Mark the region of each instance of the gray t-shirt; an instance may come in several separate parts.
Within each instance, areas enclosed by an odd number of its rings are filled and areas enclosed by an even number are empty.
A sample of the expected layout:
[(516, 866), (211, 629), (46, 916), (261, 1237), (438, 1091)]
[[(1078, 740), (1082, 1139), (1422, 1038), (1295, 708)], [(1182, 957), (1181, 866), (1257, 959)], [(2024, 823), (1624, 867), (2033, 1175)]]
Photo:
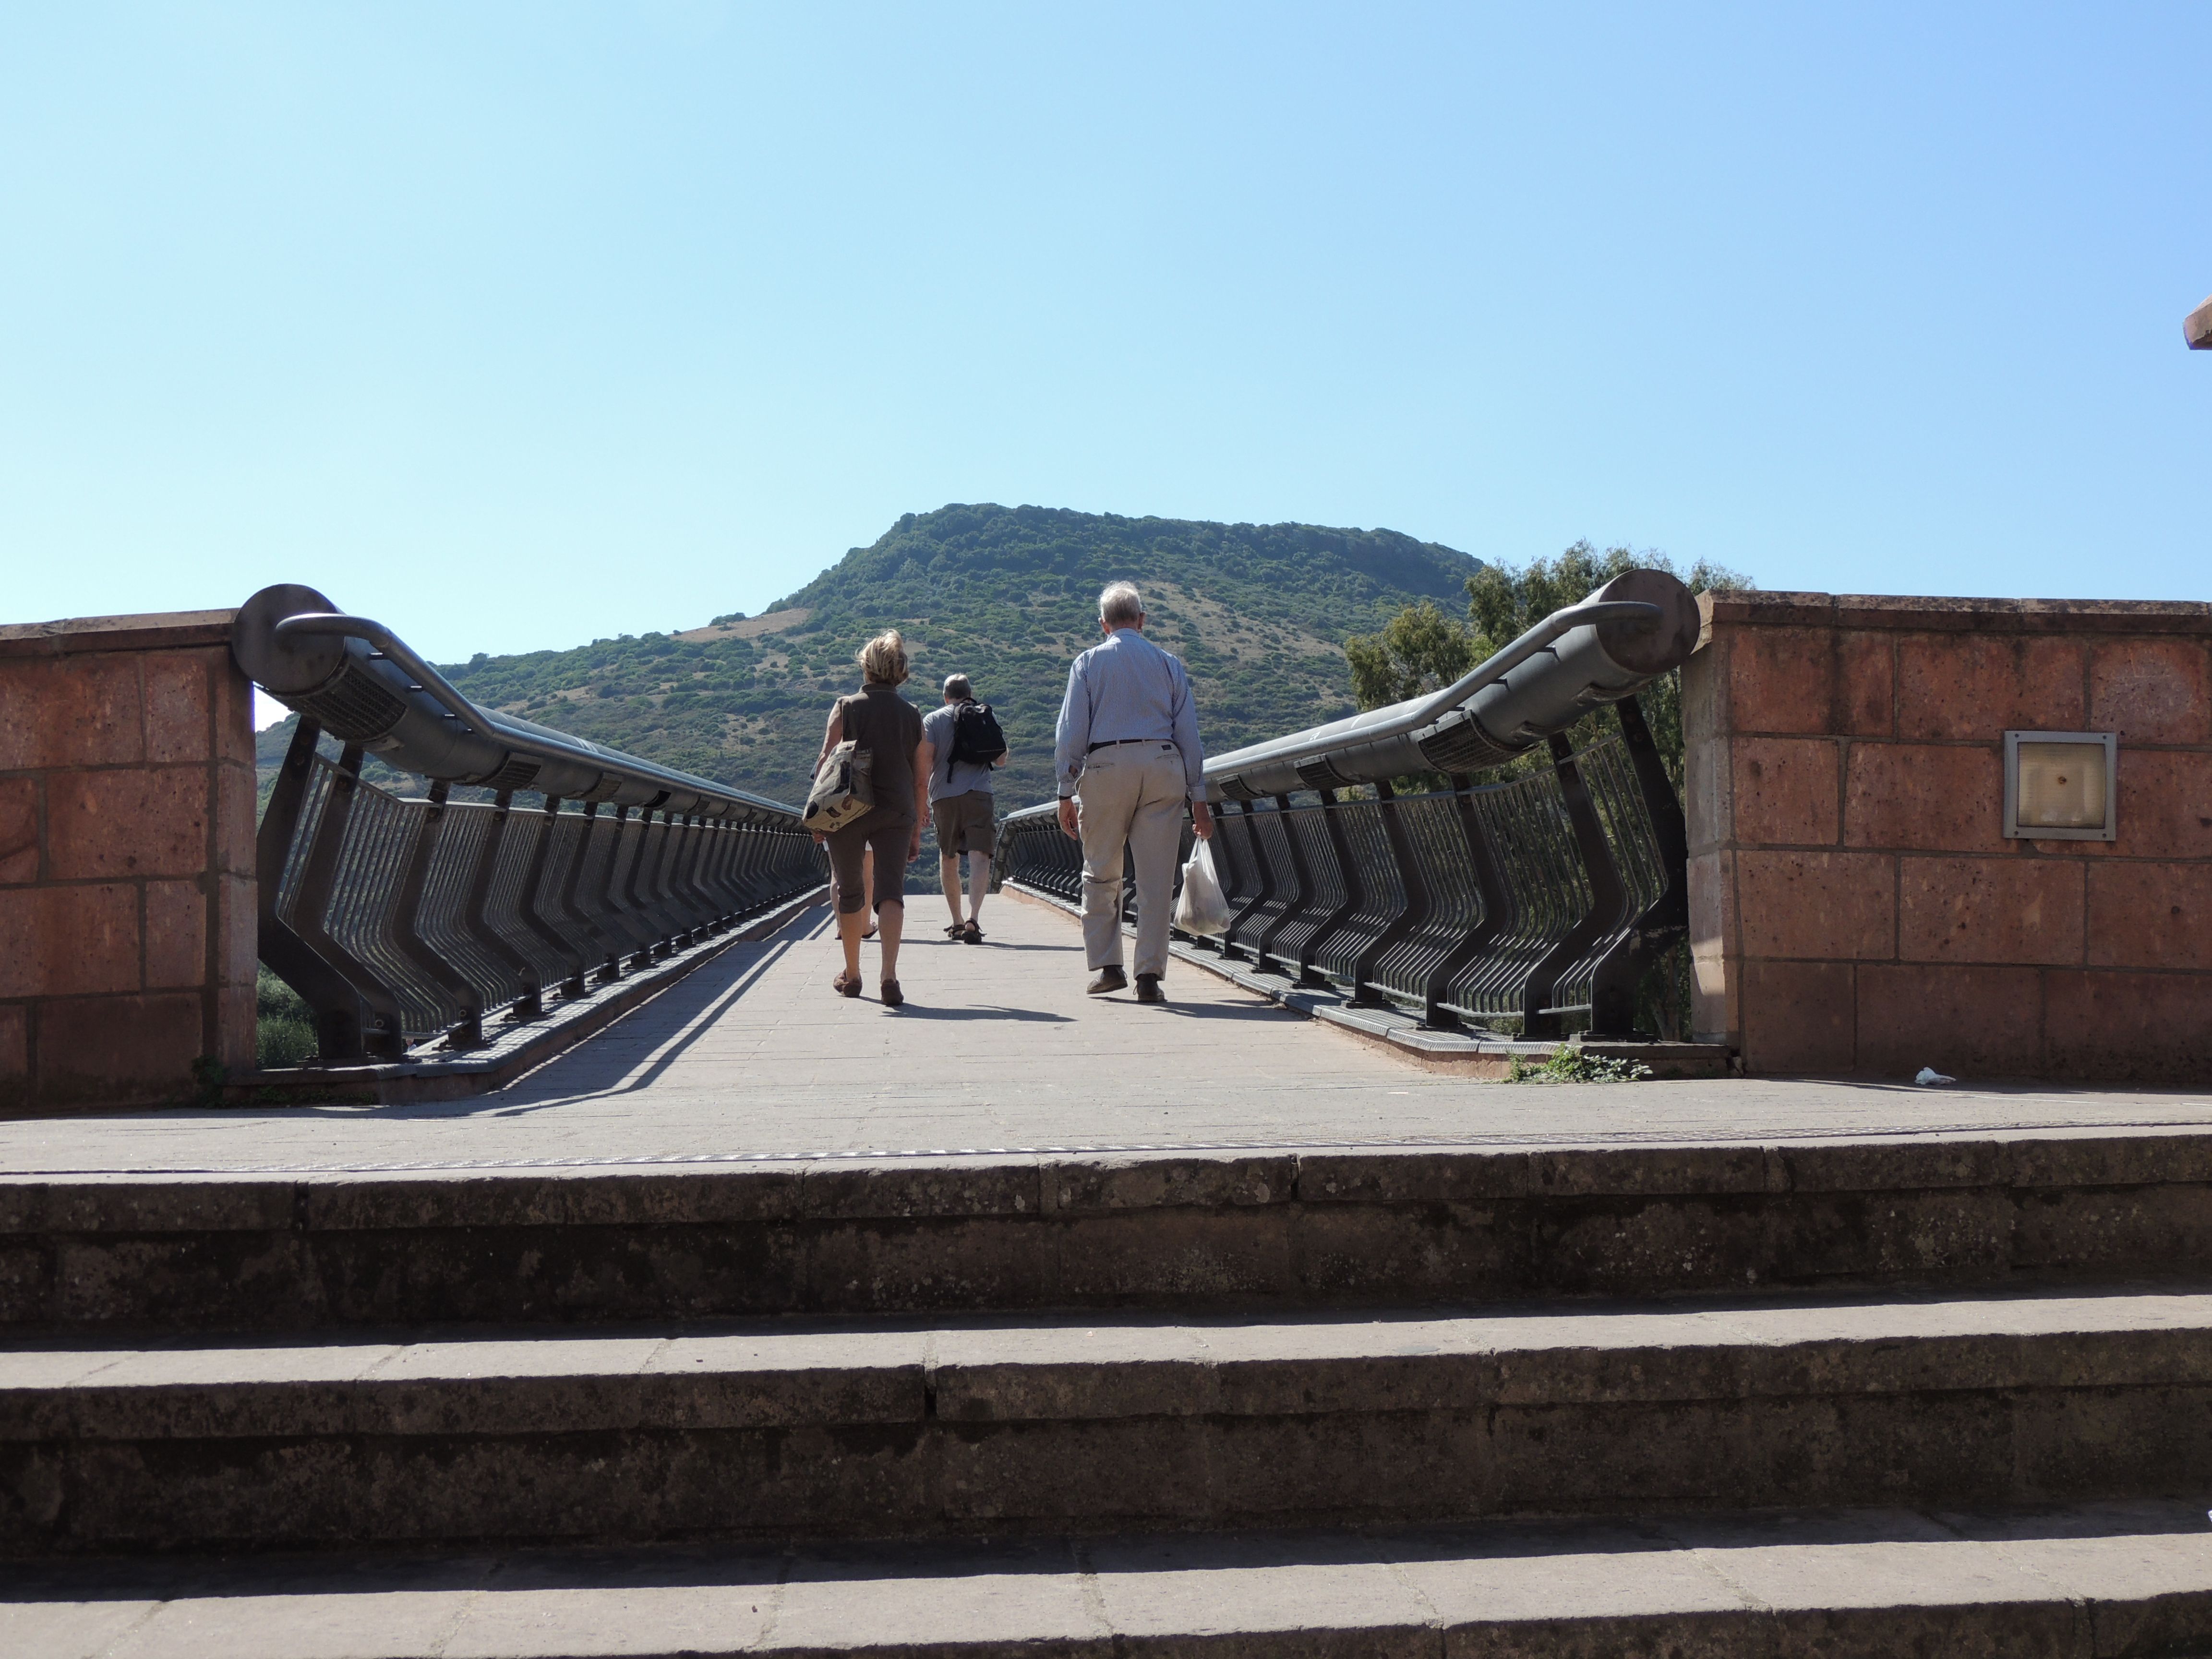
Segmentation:
[(992, 768), (985, 764), (954, 762), (951, 757), (957, 705), (944, 704), (923, 715), (924, 737), (933, 747), (935, 757), (929, 792), (931, 803), (969, 793), (993, 793)]

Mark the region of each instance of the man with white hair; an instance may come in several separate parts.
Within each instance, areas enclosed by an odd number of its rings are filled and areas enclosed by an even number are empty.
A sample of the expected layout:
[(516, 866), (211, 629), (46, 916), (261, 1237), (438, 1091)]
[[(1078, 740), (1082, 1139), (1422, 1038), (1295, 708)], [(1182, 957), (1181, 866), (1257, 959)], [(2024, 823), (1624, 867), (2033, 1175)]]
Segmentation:
[(1082, 916), (1091, 995), (1127, 988), (1122, 957), (1121, 903), (1125, 845), (1135, 865), (1139, 926), (1135, 960), (1137, 1000), (1158, 1004), (1167, 961), (1170, 900), (1186, 801), (1199, 838), (1209, 839), (1214, 830), (1201, 775), (1204, 762), (1187, 674), (1182, 661), (1143, 637), (1144, 607), (1134, 585), (1121, 580), (1106, 586), (1098, 600), (1103, 642), (1079, 654), (1073, 664), (1055, 737), (1060, 823), (1064, 832), (1082, 843), (1084, 865)]

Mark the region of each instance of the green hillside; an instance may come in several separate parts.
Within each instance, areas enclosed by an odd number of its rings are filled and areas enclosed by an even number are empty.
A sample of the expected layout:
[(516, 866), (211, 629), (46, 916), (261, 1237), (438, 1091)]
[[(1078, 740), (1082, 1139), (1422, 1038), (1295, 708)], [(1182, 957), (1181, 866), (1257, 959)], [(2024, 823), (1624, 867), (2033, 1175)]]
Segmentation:
[[(1052, 732), (1070, 659), (1097, 639), (1095, 596), (1108, 580), (1134, 580), (1146, 596), (1149, 634), (1187, 660), (1197, 690), (1203, 736), (1213, 751), (1354, 711), (1343, 640), (1379, 628), (1405, 604), (1426, 597), (1456, 612), (1480, 562), (1466, 554), (1389, 532), (1143, 519), (985, 504), (904, 516), (871, 547), (860, 548), (758, 617), (724, 617), (696, 629), (596, 641), (572, 650), (477, 658), (442, 670), (477, 702), (791, 802), (803, 798), (831, 696), (858, 686), (854, 653), (869, 635), (895, 625), (908, 635), (916, 680), (908, 695), (926, 708), (944, 675), (965, 671), (999, 713), (1014, 756), (998, 788), (1002, 810), (1049, 796)], [(288, 732), (264, 733), (264, 757), (274, 760)]]

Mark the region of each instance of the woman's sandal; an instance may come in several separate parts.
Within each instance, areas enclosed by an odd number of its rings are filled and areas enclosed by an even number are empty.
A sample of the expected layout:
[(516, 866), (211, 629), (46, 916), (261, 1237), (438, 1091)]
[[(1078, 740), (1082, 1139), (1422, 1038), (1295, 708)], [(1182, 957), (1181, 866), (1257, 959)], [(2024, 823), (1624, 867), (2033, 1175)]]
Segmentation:
[(976, 921), (970, 920), (961, 926), (958, 936), (963, 944), (980, 945), (985, 937)]
[(904, 999), (898, 981), (893, 978), (881, 981), (880, 992), (882, 1001), (885, 1006), (894, 1008), (902, 1006)]
[(833, 989), (843, 997), (856, 998), (861, 994), (862, 984), (859, 976), (842, 970), (833, 981)]
[(958, 940), (963, 938), (966, 924), (960, 921), (954, 921), (945, 927), (944, 931), (948, 939)]

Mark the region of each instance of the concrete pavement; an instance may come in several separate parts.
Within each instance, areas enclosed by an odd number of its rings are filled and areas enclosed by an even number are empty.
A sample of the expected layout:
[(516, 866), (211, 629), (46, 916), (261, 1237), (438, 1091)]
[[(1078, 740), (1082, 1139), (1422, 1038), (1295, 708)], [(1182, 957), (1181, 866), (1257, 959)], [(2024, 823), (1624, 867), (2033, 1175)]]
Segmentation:
[(916, 932), (901, 966), (908, 1006), (891, 1012), (870, 996), (853, 1002), (830, 992), (838, 951), (826, 911), (812, 910), (769, 940), (741, 945), (592, 1040), (496, 1093), (438, 1103), (192, 1109), (0, 1123), (0, 1175), (611, 1166), (1045, 1151), (1351, 1146), (1603, 1146), (2212, 1128), (2212, 1093), (2014, 1086), (1921, 1090), (1905, 1083), (1750, 1079), (1550, 1086), (1489, 1084), (1438, 1075), (1184, 967), (1171, 973), (1166, 1007), (1088, 997), (1077, 923), (1054, 908), (1007, 893), (986, 907), (987, 945), (956, 945), (935, 931), (943, 910), (921, 894), (908, 902)]

